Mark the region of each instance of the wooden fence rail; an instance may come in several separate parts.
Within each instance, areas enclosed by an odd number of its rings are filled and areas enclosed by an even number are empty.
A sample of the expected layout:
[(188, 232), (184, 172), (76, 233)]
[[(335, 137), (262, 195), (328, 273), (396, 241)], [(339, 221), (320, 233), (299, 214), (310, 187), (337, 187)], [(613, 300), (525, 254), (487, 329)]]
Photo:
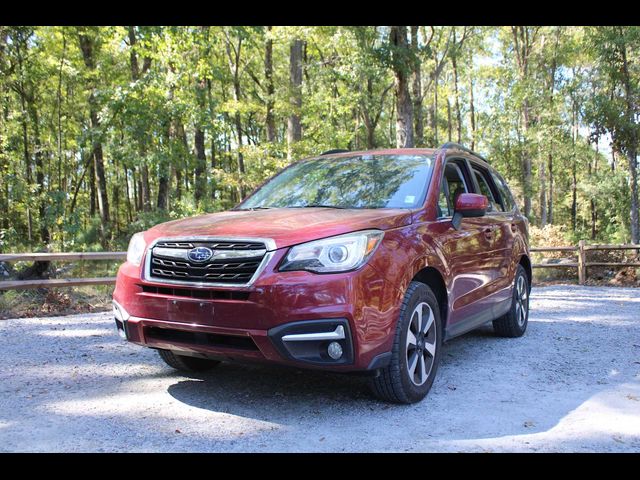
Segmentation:
[[(605, 251), (620, 250), (640, 250), (640, 245), (587, 245), (582, 239), (577, 246), (532, 247), (530, 252), (577, 252), (577, 262), (569, 259), (552, 259), (557, 262), (545, 262), (533, 264), (532, 268), (577, 268), (579, 284), (584, 284), (587, 277), (588, 267), (614, 267), (618, 268), (633, 267), (640, 267), (640, 262), (588, 262), (586, 256), (588, 251), (601, 250)], [(65, 262), (77, 260), (126, 260), (126, 252), (66, 252), (62, 253), (34, 253), (0, 254), (0, 262), (37, 261), (52, 261)], [(111, 285), (115, 284), (116, 277), (96, 277), (92, 278), (40, 279), (0, 281), (0, 290), (58, 287), (64, 287), (94, 285)]]
[[(125, 260), (128, 252), (64, 252), (62, 253), (31, 253), (9, 254), (0, 254), (0, 262), (37, 261), (52, 261), (65, 262), (77, 260)], [(0, 290), (23, 289), (40, 288), (81, 286), (92, 285), (114, 285), (117, 277), (95, 277), (93, 278), (74, 278), (52, 279), (36, 279), (20, 280), (0, 281)]]
[(573, 262), (566, 259), (556, 259), (560, 261), (552, 263), (546, 262), (533, 264), (532, 268), (577, 268), (578, 272), (578, 280), (579, 284), (584, 284), (587, 278), (588, 267), (612, 267), (617, 268), (636, 267), (640, 267), (640, 262), (588, 262), (586, 256), (587, 252), (599, 250), (603, 251), (622, 250), (636, 250), (640, 252), (640, 245), (634, 244), (610, 245), (601, 244), (587, 245), (584, 240), (580, 240), (577, 246), (539, 247), (533, 247), (529, 250), (533, 253), (538, 252), (577, 252), (577, 261)]

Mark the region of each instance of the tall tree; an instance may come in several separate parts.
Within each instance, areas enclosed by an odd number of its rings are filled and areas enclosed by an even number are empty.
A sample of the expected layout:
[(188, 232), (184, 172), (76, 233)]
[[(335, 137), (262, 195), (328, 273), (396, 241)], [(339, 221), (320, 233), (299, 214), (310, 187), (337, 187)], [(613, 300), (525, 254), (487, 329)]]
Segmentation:
[(392, 26), (390, 31), (389, 40), (390, 44), (392, 65), (395, 82), (396, 110), (396, 146), (399, 148), (409, 148), (414, 147), (413, 122), (413, 107), (411, 97), (409, 91), (409, 81), (412, 68), (414, 64), (411, 60), (411, 54), (407, 39), (407, 26)]
[(624, 153), (628, 160), (631, 195), (630, 204), (630, 220), (631, 242), (640, 244), (640, 234), (638, 188), (638, 143), (640, 132), (640, 27), (616, 27), (597, 27), (589, 29), (589, 39), (596, 55), (597, 69), (601, 76), (596, 78), (597, 88), (590, 111), (590, 117), (595, 125), (597, 133), (610, 133), (616, 151)]
[(98, 101), (96, 97), (97, 81), (96, 58), (99, 47), (99, 31), (94, 27), (80, 29), (78, 35), (79, 45), (85, 65), (88, 70), (89, 102), (89, 113), (91, 129), (92, 153), (98, 189), (98, 204), (101, 220), (102, 243), (106, 243), (106, 234), (108, 230), (110, 219), (106, 177), (101, 136), (101, 124), (98, 112), (99, 108)]
[(540, 27), (514, 26), (511, 29), (513, 40), (513, 49), (517, 63), (519, 81), (522, 87), (521, 108), (521, 127), (525, 139), (525, 143), (521, 151), (521, 159), (524, 196), (524, 214), (529, 217), (531, 215), (532, 177), (532, 156), (528, 140), (529, 131), (532, 125), (532, 118), (530, 94), (531, 81), (530, 70), (530, 60), (537, 38)]
[(274, 113), (275, 101), (275, 91), (273, 77), (273, 40), (271, 37), (272, 27), (267, 25), (266, 30), (265, 49), (264, 72), (266, 87), (266, 115), (265, 119), (266, 135), (267, 142), (276, 142), (276, 126)]
[(291, 157), (293, 144), (301, 140), (302, 136), (302, 132), (300, 112), (302, 105), (302, 93), (301, 89), (302, 81), (302, 67), (304, 42), (299, 39), (293, 39), (290, 46), (289, 71), (290, 105), (291, 110), (288, 119), (287, 129), (288, 151), (289, 158)]

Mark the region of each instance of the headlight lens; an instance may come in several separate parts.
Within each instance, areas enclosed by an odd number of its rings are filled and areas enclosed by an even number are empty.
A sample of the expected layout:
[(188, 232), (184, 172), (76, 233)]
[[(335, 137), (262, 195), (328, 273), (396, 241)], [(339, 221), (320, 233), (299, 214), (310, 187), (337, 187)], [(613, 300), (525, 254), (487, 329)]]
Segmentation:
[(319, 273), (340, 272), (356, 269), (364, 264), (375, 250), (383, 236), (384, 232), (377, 230), (367, 230), (328, 238), (294, 246), (289, 252), (281, 266), (279, 271), (288, 271), (305, 270)]
[(127, 254), (127, 261), (137, 266), (139, 266), (141, 262), (144, 252), (146, 245), (142, 231), (133, 235), (129, 243)]

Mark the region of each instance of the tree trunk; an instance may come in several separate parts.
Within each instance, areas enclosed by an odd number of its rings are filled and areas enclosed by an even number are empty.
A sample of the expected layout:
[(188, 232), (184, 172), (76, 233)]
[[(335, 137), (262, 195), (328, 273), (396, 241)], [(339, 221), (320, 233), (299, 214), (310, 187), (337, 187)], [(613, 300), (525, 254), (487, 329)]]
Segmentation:
[(48, 222), (46, 218), (46, 201), (44, 197), (44, 168), (42, 156), (42, 146), (40, 136), (39, 116), (36, 106), (33, 102), (33, 96), (31, 96), (29, 106), (30, 115), (33, 125), (34, 153), (34, 162), (36, 177), (36, 191), (40, 229), (40, 238), (43, 244), (48, 244), (50, 241), (50, 233), (47, 226)]
[[(524, 203), (524, 213), (528, 218), (531, 214), (532, 178), (532, 164), (528, 135), (531, 126), (530, 109), (530, 102), (525, 88), (525, 94), (521, 104), (522, 115), (521, 113), (522, 130), (524, 135), (524, 141), (521, 156), (523, 187)], [(529, 60), (535, 41), (535, 37), (540, 27), (515, 26), (511, 28), (512, 32), (514, 49), (520, 82), (526, 83), (530, 77), (529, 66)]]
[[(23, 84), (20, 92), (21, 112), (21, 122), (22, 132), (23, 152), (23, 156), (25, 164), (25, 177), (28, 188), (33, 184), (33, 181), (31, 167), (31, 159), (29, 151), (28, 122), (27, 124), (28, 116), (24, 90), (24, 86)], [(28, 234), (28, 240), (30, 244), (33, 240), (33, 223), (31, 210), (28, 203), (26, 207)]]
[[(195, 182), (194, 200), (198, 206), (202, 200), (206, 195), (206, 189), (207, 181), (206, 168), (205, 133), (199, 121), (196, 122), (194, 142), (196, 153)], [(198, 107), (203, 114), (205, 114), (205, 96), (206, 82), (203, 80), (196, 80), (196, 95)], [(176, 166), (176, 170), (180, 170), (180, 166)]]
[(543, 228), (547, 225), (547, 210), (546, 183), (546, 179), (545, 162), (541, 162), (540, 167), (539, 173), (540, 181), (539, 204), (540, 210), (540, 227)]
[[(627, 53), (627, 46), (624, 42), (620, 47), (620, 51), (622, 59), (622, 74), (625, 93), (626, 109), (625, 115), (627, 124), (631, 131), (625, 146), (627, 156), (629, 160), (631, 195), (630, 227), (631, 233), (631, 242), (635, 244), (640, 243), (639, 197), (638, 186), (637, 160), (638, 148), (638, 133), (636, 121), (637, 114), (636, 109), (637, 102), (634, 102), (633, 93), (631, 83), (631, 78), (628, 66)], [(622, 30), (619, 26), (620, 30), (620, 37), (624, 38)]]
[[(148, 166), (145, 159), (141, 169), (141, 188), (142, 206), (142, 210), (146, 212), (151, 211), (151, 199), (150, 176)], [(143, 153), (145, 152), (143, 149)]]
[[(451, 58), (454, 80), (454, 106), (456, 114), (457, 138), (457, 143), (461, 144), (462, 119), (460, 103), (459, 98), (459, 90), (458, 71), (457, 62), (458, 48), (456, 48)], [(453, 32), (453, 42), (456, 46), (456, 32), (454, 27)]]
[(548, 218), (548, 223), (552, 225), (554, 221), (553, 217), (554, 213), (554, 202), (553, 198), (554, 192), (553, 162), (553, 157), (550, 152), (548, 155), (548, 171), (549, 185), (548, 206), (547, 210)]
[(448, 134), (447, 141), (450, 142), (452, 141), (452, 123), (451, 106), (449, 98), (447, 98), (447, 126)]
[(628, 151), (630, 170), (631, 190), (631, 213), (630, 217), (631, 223), (631, 242), (635, 244), (640, 244), (640, 238), (639, 210), (638, 191), (637, 152), (636, 148), (629, 148)]
[(530, 119), (529, 106), (528, 101), (523, 101), (522, 120), (522, 127), (524, 135), (524, 143), (521, 154), (524, 202), (524, 215), (530, 217), (531, 213), (532, 177), (532, 164), (528, 144), (528, 131), (531, 123)]
[[(272, 39), (268, 37), (265, 43), (265, 57), (264, 66), (266, 85), (266, 117), (265, 121), (267, 142), (276, 142), (276, 127), (274, 113), (274, 107), (275, 103), (274, 94), (275, 92), (273, 80), (273, 43)], [(267, 26), (267, 35), (269, 35), (272, 29), (272, 26)]]
[(410, 54), (407, 42), (407, 26), (392, 26), (390, 33), (390, 40), (392, 52), (392, 59), (395, 82), (396, 108), (396, 144), (397, 148), (410, 148), (414, 147), (413, 123), (413, 108), (408, 86), (409, 78), (408, 59), (410, 58)]
[(167, 210), (168, 204), (168, 200), (169, 178), (166, 171), (164, 166), (159, 166), (158, 181), (158, 190), (157, 201), (156, 206), (158, 210)]
[[(100, 128), (100, 120), (97, 113), (99, 109), (95, 95), (96, 86), (94, 80), (89, 81), (90, 90), (89, 103), (93, 152), (98, 191), (98, 206), (101, 218), (101, 225), (100, 223), (102, 242), (104, 246), (106, 243), (106, 236), (108, 229), (110, 220), (106, 178), (104, 164), (102, 145), (99, 134)], [(94, 39), (89, 36), (84, 34), (79, 34), (79, 43), (85, 65), (92, 75), (96, 68), (94, 46)]]
[(415, 59), (413, 71), (413, 82), (412, 86), (413, 102), (413, 111), (415, 119), (415, 146), (424, 146), (424, 127), (423, 104), (422, 88), (421, 69), (421, 62), (419, 54), (418, 29), (418, 26), (411, 26), (411, 45)]
[(95, 160), (92, 151), (89, 155), (89, 170), (87, 180), (89, 182), (90, 198), (90, 216), (93, 217), (95, 216), (97, 210), (96, 185), (96, 177)]
[(572, 157), (572, 193), (571, 218), (572, 232), (575, 234), (577, 226), (577, 170), (576, 147), (578, 131), (577, 118), (577, 106), (574, 98), (572, 109)]
[(471, 150), (475, 150), (476, 130), (475, 107), (474, 101), (473, 84), (473, 80), (470, 74), (470, 113), (471, 135)]
[[(139, 193), (140, 197), (138, 207), (138, 211), (142, 210), (146, 212), (151, 211), (151, 195), (149, 181), (149, 174), (146, 155), (146, 140), (143, 138), (139, 138), (138, 143), (139, 161), (142, 162)], [(137, 41), (135, 26), (128, 26), (128, 33), (130, 48), (130, 62), (131, 78), (134, 83), (140, 78), (140, 72), (138, 58), (135, 48)], [(150, 68), (150, 58), (145, 58), (143, 68), (144, 72)]]
[(290, 79), (289, 83), (290, 91), (290, 104), (291, 112), (288, 118), (287, 134), (288, 144), (288, 155), (291, 159), (292, 151), (292, 145), (296, 142), (300, 141), (302, 137), (300, 111), (302, 104), (301, 86), (302, 82), (302, 65), (303, 41), (296, 39), (290, 44)]

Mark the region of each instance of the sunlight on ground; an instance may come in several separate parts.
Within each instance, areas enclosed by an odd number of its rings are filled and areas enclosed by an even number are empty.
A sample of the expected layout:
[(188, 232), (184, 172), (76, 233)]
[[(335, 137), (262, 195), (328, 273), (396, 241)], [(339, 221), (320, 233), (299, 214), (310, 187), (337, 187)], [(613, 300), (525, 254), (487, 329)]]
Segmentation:
[(285, 428), (282, 424), (230, 413), (225, 411), (222, 403), (217, 411), (214, 404), (208, 408), (202, 408), (186, 404), (168, 395), (166, 389), (161, 387), (164, 379), (143, 379), (124, 384), (116, 392), (110, 391), (88, 398), (47, 403), (41, 407), (49, 414), (77, 417), (80, 411), (83, 416), (111, 418), (118, 416), (129, 424), (140, 422), (145, 423), (148, 417), (153, 417), (155, 423), (154, 428), (165, 433), (173, 433), (174, 425), (182, 425), (181, 433), (190, 433), (218, 439), (236, 437), (240, 435), (248, 436)]
[[(640, 447), (638, 436), (640, 432), (640, 381), (622, 384), (592, 396), (562, 418), (551, 428), (531, 434), (514, 435), (451, 441), (450, 445), (468, 448), (479, 448), (486, 451), (499, 450), (515, 450), (532, 448), (542, 450), (560, 451), (564, 448), (575, 452), (577, 445), (590, 439), (601, 438), (609, 438), (613, 444), (636, 444)], [(535, 425), (533, 421), (530, 426), (535, 430)]]
[(103, 336), (112, 334), (112, 332), (107, 330), (101, 329), (71, 329), (69, 330), (50, 330), (46, 331), (38, 332), (39, 335), (47, 336), (62, 337), (92, 337)]

